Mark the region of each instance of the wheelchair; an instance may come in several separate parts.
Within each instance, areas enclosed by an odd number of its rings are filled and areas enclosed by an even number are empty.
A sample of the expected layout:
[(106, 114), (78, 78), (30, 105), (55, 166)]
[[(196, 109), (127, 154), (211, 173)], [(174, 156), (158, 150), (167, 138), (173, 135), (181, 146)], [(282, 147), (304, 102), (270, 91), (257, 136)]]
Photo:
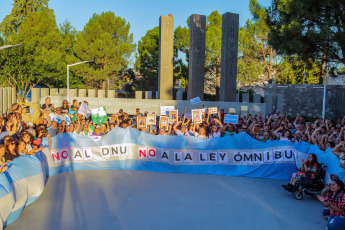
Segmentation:
[(316, 178), (311, 178), (308, 174), (308, 172), (306, 173), (306, 177), (304, 177), (297, 181), (295, 185), (292, 190), (292, 193), (295, 199), (300, 200), (302, 200), (305, 194), (306, 195), (316, 197), (316, 195), (320, 195), (325, 186), (325, 179), (326, 169), (325, 171), (326, 166), (321, 165), (323, 164), (318, 164)]

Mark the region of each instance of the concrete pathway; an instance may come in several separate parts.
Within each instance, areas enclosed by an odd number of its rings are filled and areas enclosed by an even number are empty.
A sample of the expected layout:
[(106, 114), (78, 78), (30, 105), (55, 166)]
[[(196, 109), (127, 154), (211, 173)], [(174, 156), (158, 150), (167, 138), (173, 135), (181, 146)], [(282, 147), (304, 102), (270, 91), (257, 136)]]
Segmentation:
[(67, 172), (50, 177), (43, 194), (36, 202), (25, 208), (19, 220), (4, 229), (9, 230), (33, 229), (62, 230), (93, 229), (141, 230), (150, 229), (168, 230), (187, 229), (247, 229), (266, 229), (297, 229), (312, 230), (325, 229), (326, 222), (322, 219), (322, 204), (312, 197), (306, 197), (301, 201), (295, 200), (291, 193), (284, 191), (280, 186), (287, 181), (269, 179), (193, 174), (165, 173), (140, 171), (95, 170), (91, 171), (83, 171)]

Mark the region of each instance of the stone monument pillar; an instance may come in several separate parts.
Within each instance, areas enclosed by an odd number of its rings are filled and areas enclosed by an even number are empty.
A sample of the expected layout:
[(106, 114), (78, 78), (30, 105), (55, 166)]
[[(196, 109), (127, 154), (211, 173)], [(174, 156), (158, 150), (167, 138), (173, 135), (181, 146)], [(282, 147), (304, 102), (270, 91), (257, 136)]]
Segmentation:
[(205, 42), (206, 20), (206, 16), (202, 15), (194, 14), (190, 17), (190, 41), (189, 64), (188, 89), (188, 98), (189, 100), (193, 98), (198, 97), (203, 101), (204, 95), (204, 84), (205, 62)]
[(159, 99), (166, 100), (173, 100), (173, 55), (174, 49), (173, 51), (174, 43), (174, 17), (170, 14), (167, 16), (161, 15), (159, 22), (159, 67), (158, 76), (159, 80), (158, 81)]
[(222, 17), (222, 34), (221, 57), (221, 66), (220, 89), (220, 100), (223, 101), (236, 102), (236, 89), (237, 67), (238, 41), (239, 25), (239, 15), (237, 14), (226, 12)]

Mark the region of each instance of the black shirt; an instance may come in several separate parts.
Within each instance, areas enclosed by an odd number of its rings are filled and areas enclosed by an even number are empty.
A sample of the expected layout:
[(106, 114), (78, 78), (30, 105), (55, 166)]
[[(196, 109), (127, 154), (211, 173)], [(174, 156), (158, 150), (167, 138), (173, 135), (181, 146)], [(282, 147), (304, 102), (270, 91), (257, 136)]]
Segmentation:
[(7, 161), (9, 160), (12, 161), (16, 158), (19, 157), (19, 154), (14, 155), (8, 152), (6, 152), (4, 156), (6, 162)]

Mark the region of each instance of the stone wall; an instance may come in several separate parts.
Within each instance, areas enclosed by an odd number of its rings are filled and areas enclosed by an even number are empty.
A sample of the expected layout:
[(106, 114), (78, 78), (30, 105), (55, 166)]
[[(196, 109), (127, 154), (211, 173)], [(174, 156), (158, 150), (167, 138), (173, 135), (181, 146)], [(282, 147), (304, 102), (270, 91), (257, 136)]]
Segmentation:
[[(314, 118), (322, 116), (323, 98), (323, 85), (268, 85), (265, 90), (265, 103), (269, 106), (270, 102), (267, 101), (272, 99), (272, 111), (278, 108), (283, 113), (287, 114), (291, 116), (303, 115), (307, 117), (314, 117)], [(328, 85), (326, 92), (326, 112), (325, 114), (326, 118), (339, 118), (345, 115), (345, 86), (337, 85)], [(268, 112), (269, 108), (265, 110)]]
[[(135, 114), (136, 108), (140, 108), (141, 112), (148, 111), (149, 113), (154, 112), (160, 115), (160, 106), (175, 106), (175, 109), (179, 110), (179, 114), (183, 114), (187, 106), (189, 112), (193, 109), (198, 109), (198, 105), (201, 109), (203, 106), (208, 107), (219, 107), (220, 109), (225, 108), (227, 109), (234, 108), (238, 111), (240, 111), (241, 106), (248, 106), (251, 113), (253, 111), (260, 112), (265, 115), (265, 103), (245, 103), (227, 102), (207, 101), (203, 101), (196, 105), (192, 105), (189, 100), (167, 100), (145, 99), (135, 99), (113, 98), (106, 98), (98, 99), (100, 98), (82, 97), (74, 97), (69, 100), (76, 99), (80, 102), (85, 100), (88, 101), (90, 107), (95, 108), (105, 106), (108, 114), (117, 113), (121, 109), (130, 114)], [(50, 96), (54, 107), (58, 107), (62, 106), (62, 102), (67, 98), (64, 96)], [(41, 97), (41, 105), (45, 103), (45, 97)]]

